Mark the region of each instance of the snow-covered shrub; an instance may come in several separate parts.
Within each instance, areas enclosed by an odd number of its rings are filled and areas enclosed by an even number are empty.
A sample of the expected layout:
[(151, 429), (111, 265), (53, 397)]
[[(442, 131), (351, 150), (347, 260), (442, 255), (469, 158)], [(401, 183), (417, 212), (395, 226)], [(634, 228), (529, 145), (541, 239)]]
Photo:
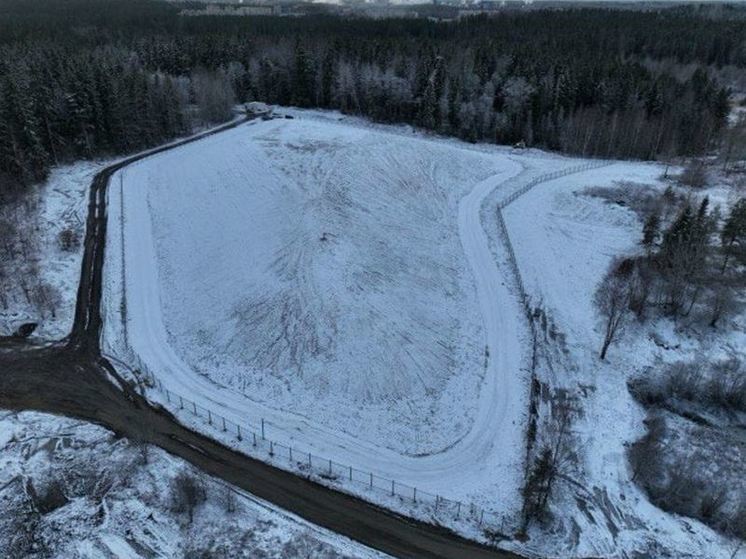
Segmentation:
[(704, 188), (708, 183), (708, 179), (707, 172), (702, 162), (696, 160), (692, 160), (679, 177), (679, 182), (686, 186), (699, 189)]
[(171, 511), (178, 513), (187, 513), (189, 524), (193, 521), (195, 509), (206, 501), (206, 492), (203, 482), (188, 472), (181, 472), (171, 481)]
[(629, 381), (629, 389), (639, 401), (650, 406), (666, 406), (676, 410), (676, 401), (685, 401), (716, 409), (746, 411), (746, 371), (739, 359), (734, 358), (710, 364), (696, 361), (692, 362), (675, 362), (658, 374), (652, 373)]
[(79, 248), (81, 240), (78, 231), (70, 228), (66, 228), (59, 232), (57, 239), (60, 249), (65, 252), (74, 252)]

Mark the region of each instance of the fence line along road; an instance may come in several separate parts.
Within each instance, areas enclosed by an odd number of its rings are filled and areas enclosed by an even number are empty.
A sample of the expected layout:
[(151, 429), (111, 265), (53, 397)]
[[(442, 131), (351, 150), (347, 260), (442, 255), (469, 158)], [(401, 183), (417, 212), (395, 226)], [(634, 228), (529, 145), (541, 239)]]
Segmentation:
[[(168, 388), (149, 371), (141, 371), (150, 387), (162, 394), (168, 405), (179, 413), (191, 414), (218, 433), (229, 434), (235, 438), (235, 445), (248, 454), (267, 459), (274, 465), (308, 477), (342, 490), (349, 490), (353, 493), (373, 492), (410, 506), (419, 518), (437, 523), (444, 518), (460, 520), (472, 524), (488, 533), (505, 534), (507, 517), (471, 503), (454, 500), (366, 471), (355, 468), (292, 446), (281, 443), (268, 436), (268, 424), (262, 419), (259, 424), (237, 423), (210, 409)], [(527, 302), (525, 289), (513, 248), (502, 214), (504, 208), (540, 183), (607, 164), (594, 162), (542, 175), (530, 181), (497, 204), (498, 225), (507, 248), (511, 272), (517, 283), (522, 304)]]
[(552, 180), (573, 174), (609, 165), (609, 161), (594, 161), (574, 166), (538, 176), (519, 188), (502, 200), (498, 202), (496, 214), (499, 229), (505, 245), (508, 255), (508, 263), (519, 293), (519, 298), (524, 307), (528, 310), (528, 298), (521, 272), (517, 262), (513, 246), (503, 215), (502, 210), (539, 184)]
[(471, 503), (454, 500), (419, 489), (413, 486), (341, 463), (329, 458), (320, 456), (297, 447), (278, 442), (269, 436), (270, 424), (262, 420), (257, 424), (238, 423), (166, 387), (152, 373), (141, 371), (150, 387), (162, 394), (169, 408), (177, 414), (187, 414), (199, 419), (207, 426), (223, 436), (230, 435), (238, 448), (250, 455), (267, 459), (274, 465), (319, 481), (324, 484), (356, 494), (371, 492), (411, 507), (419, 518), (436, 522), (443, 519), (454, 519), (463, 521), (497, 534), (503, 534), (507, 522), (504, 516)]

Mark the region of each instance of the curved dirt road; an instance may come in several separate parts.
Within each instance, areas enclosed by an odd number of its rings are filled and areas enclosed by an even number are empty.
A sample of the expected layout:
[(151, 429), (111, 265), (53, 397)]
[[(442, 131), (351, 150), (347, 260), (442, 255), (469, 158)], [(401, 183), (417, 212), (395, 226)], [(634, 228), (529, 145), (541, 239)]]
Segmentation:
[(244, 489), (309, 521), (391, 555), (409, 558), (517, 558), (515, 554), (494, 550), (464, 539), (444, 529), (402, 517), (361, 500), (332, 490), (240, 454), (209, 438), (185, 428), (166, 410), (154, 407), (127, 385), (100, 352), (102, 279), (107, 223), (106, 191), (111, 175), (123, 167), (151, 155), (236, 126), (236, 122), (204, 134), (129, 158), (103, 170), (95, 177), (91, 187), (82, 271), (73, 330), (67, 341), (41, 347), (16, 340), (0, 340), (0, 407), (17, 410), (35, 410), (76, 417), (102, 425), (120, 435), (154, 444), (175, 455), (187, 460), (206, 472)]

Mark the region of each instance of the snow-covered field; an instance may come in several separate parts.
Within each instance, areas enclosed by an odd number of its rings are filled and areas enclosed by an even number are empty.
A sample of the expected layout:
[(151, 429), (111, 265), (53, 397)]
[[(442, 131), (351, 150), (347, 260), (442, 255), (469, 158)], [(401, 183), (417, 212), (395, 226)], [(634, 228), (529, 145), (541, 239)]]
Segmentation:
[[(77, 421), (33, 412), (13, 413), (0, 411), (0, 557), (74, 559), (112, 558), (125, 559), (164, 557), (267, 558), (307, 557), (315, 559), (356, 558), (375, 559), (383, 555), (314, 526), (204, 475), (179, 459), (174, 458), (157, 448), (133, 444), (124, 439), (117, 439), (105, 429)], [(191, 522), (175, 487), (186, 477), (195, 480), (198, 493)]]
[[(149, 371), (168, 388), (239, 423), (256, 425), (265, 418), (268, 435), (286, 444), (447, 497), (514, 512), (520, 504), (527, 389), (520, 307), (494, 258), (479, 216), (484, 202), (497, 189), (507, 194), (535, 175), (577, 164), (575, 159), (421, 137), (399, 129), (369, 126), (333, 114), (297, 111), (293, 120), (255, 121), (209, 139), (140, 162), (114, 177), (110, 197), (105, 344), (112, 355)], [(126, 282), (122, 290), (122, 252)]]
[[(583, 193), (587, 188), (620, 186), (634, 189), (646, 184), (661, 191), (666, 187), (660, 180), (664, 168), (651, 164), (619, 163), (575, 176), (563, 178), (540, 185), (506, 208), (504, 215), (528, 294), (534, 304), (541, 304), (556, 324), (557, 332), (564, 335), (564, 368), (554, 371), (550, 384), (583, 394), (582, 415), (576, 425), (580, 442), (583, 477), (567, 494), (572, 495), (563, 506), (563, 537), (542, 541), (543, 552), (553, 556), (592, 556), (615, 557), (636, 550), (659, 556), (686, 557), (730, 557), (737, 545), (697, 521), (668, 514), (651, 505), (644, 493), (634, 484), (626, 456), (628, 445), (644, 435), (645, 410), (634, 401), (626, 386), (627, 380), (643, 373), (653, 365), (697, 356), (713, 362), (737, 348), (746, 347), (742, 334), (724, 339), (710, 335), (699, 338), (677, 332), (665, 321), (631, 329), (624, 339), (610, 350), (608, 363), (598, 361), (601, 336), (592, 303), (593, 292), (614, 257), (637, 252), (642, 227), (633, 211)], [(707, 192), (715, 202), (726, 203), (723, 190), (716, 187)], [(653, 329), (670, 349), (664, 349), (654, 342)]]
[[(268, 436), (287, 445), (438, 494), (510, 515), (519, 509), (525, 447), (529, 337), (495, 218), (496, 204), (535, 177), (584, 162), (534, 151), (519, 151), (424, 137), (403, 128), (375, 126), (331, 113), (292, 110), (293, 120), (256, 121), (210, 138), (139, 162), (115, 176), (109, 194), (109, 234), (107, 243), (104, 346), (109, 354), (155, 377), (163, 386), (240, 424), (257, 427), (264, 418)], [(618, 556), (631, 550), (694, 557), (721, 557), (732, 544), (698, 522), (673, 517), (652, 506), (632, 481), (625, 454), (627, 446), (642, 435), (645, 412), (629, 395), (625, 382), (651, 360), (675, 359), (643, 334), (630, 352), (611, 349), (608, 365), (596, 360), (599, 337), (591, 301), (593, 291), (612, 257), (635, 249), (641, 224), (630, 210), (581, 193), (587, 188), (626, 182), (656, 185), (662, 168), (649, 164), (617, 163), (539, 184), (503, 211), (530, 300), (550, 313), (565, 352), (552, 384), (583, 394), (582, 415), (576, 424), (583, 473), (563, 514), (563, 537), (547, 539), (538, 530), (522, 549), (553, 556)], [(703, 346), (676, 338), (687, 352), (701, 352)], [(161, 393), (150, 391), (152, 399), (165, 403)]]

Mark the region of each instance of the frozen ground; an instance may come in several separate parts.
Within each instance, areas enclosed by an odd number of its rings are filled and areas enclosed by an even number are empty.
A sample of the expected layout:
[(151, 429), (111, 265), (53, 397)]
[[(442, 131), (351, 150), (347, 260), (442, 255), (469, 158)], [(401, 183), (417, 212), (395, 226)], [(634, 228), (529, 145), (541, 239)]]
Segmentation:
[[(247, 558), (258, 559), (306, 557), (312, 559), (360, 558), (373, 559), (382, 555), (321, 529), (203, 475), (187, 464), (153, 447), (132, 444), (101, 428), (73, 420), (33, 412), (13, 413), (0, 411), (0, 557), (77, 559), (90, 558), (147, 559), (181, 557)], [(185, 476), (194, 479), (200, 495), (191, 520), (174, 488)]]
[[(582, 394), (582, 415), (576, 426), (580, 442), (582, 475), (567, 492), (557, 538), (545, 538), (538, 531), (532, 535), (544, 538), (535, 544), (551, 556), (626, 556), (634, 551), (652, 556), (704, 558), (731, 557), (737, 546), (697, 521), (668, 514), (652, 505), (633, 482), (626, 456), (627, 445), (644, 435), (645, 410), (634, 401), (625, 383), (652, 365), (698, 356), (709, 363), (746, 347), (742, 331), (726, 336), (677, 331), (666, 320), (630, 330), (622, 342), (611, 348), (607, 364), (597, 360), (600, 338), (591, 296), (613, 257), (636, 251), (642, 228), (633, 211), (583, 193), (588, 187), (613, 186), (623, 180), (626, 188), (639, 188), (642, 184), (663, 190), (659, 179), (664, 169), (656, 165), (623, 163), (546, 183), (533, 189), (503, 212), (527, 290), (534, 304), (541, 304), (555, 322), (557, 333), (563, 335), (563, 367), (552, 372), (546, 382)], [(728, 195), (718, 186), (707, 191), (714, 203), (726, 203)], [(669, 350), (654, 342), (654, 338), (664, 341)]]
[[(243, 424), (267, 420), (268, 437), (434, 493), (512, 512), (519, 506), (525, 417), (527, 406), (520, 309), (492, 255), (480, 218), (483, 202), (496, 188), (507, 193), (535, 174), (570, 166), (578, 161), (530, 152), (520, 155), (503, 148), (477, 147), (450, 140), (427, 139), (395, 129), (367, 126), (323, 113), (296, 112), (295, 119), (253, 123), (138, 163), (114, 177), (110, 197), (110, 232), (106, 268), (106, 340), (110, 354), (148, 370), (168, 388)], [(125, 290), (122, 286), (121, 252), (125, 252)], [(124, 207), (124, 228), (118, 216)]]
[[(9, 285), (6, 290), (11, 299), (7, 312), (0, 307), (0, 335), (12, 334), (21, 323), (38, 321), (39, 325), (33, 336), (48, 340), (61, 338), (69, 333), (72, 325), (82, 254), (82, 243), (70, 251), (61, 250), (57, 237), (64, 228), (75, 231), (81, 239), (84, 233), (89, 185), (94, 175), (103, 167), (105, 163), (85, 161), (53, 169), (47, 181), (35, 188), (26, 204), (31, 208), (33, 238), (38, 241), (34, 254), (24, 257), (36, 261), (40, 280), (51, 287), (59, 301), (55, 306), (55, 315), (40, 312), (38, 306), (28, 301), (17, 288), (18, 276), (12, 274), (16, 285)], [(14, 263), (20, 266), (25, 263), (19, 262)]]
[[(327, 113), (295, 111), (295, 119), (251, 123), (203, 141), (143, 161), (113, 178), (107, 247), (104, 344), (109, 354), (148, 372), (170, 389), (245, 426), (266, 420), (268, 436), (293, 447), (436, 493), (503, 512), (519, 509), (527, 403), (526, 330), (493, 216), (496, 203), (536, 176), (578, 165), (579, 161), (528, 150), (524, 152), (425, 138), (405, 129), (375, 126)], [(625, 383), (649, 358), (673, 359), (643, 335), (628, 356), (613, 348), (609, 365), (597, 365), (598, 337), (590, 296), (612, 257), (635, 247), (640, 227), (630, 211), (578, 193), (587, 187), (611, 184), (618, 180), (654, 184), (662, 169), (651, 164), (620, 163), (540, 184), (504, 211), (530, 298), (549, 312), (563, 339), (565, 362), (552, 382), (584, 393), (583, 416), (575, 427), (582, 442), (583, 475), (562, 514), (562, 532), (556, 538), (534, 531), (530, 542), (518, 548), (552, 556), (621, 556), (629, 550), (676, 557), (720, 557), (731, 544), (697, 522), (675, 518), (653, 507), (630, 480), (625, 447), (642, 435), (644, 412), (630, 397)], [(693, 342), (686, 351), (702, 351)]]

